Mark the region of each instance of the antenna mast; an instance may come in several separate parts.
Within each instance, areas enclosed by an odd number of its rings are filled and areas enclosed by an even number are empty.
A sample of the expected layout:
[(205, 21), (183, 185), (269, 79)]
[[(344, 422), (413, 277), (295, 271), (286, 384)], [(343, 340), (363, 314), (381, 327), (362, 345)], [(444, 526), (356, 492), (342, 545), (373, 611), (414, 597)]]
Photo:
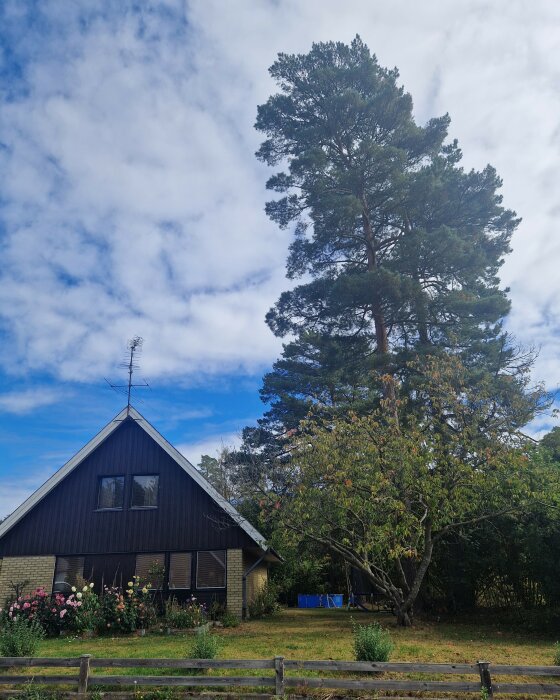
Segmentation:
[(141, 349), (143, 343), (143, 339), (139, 336), (135, 336), (128, 344), (130, 351), (130, 359), (128, 365), (128, 374), (129, 376), (128, 380), (127, 401), (127, 415), (129, 414), (130, 406), (132, 382), (132, 377), (134, 369), (139, 368), (139, 365), (134, 363), (134, 355), (136, 351)]
[(139, 369), (139, 365), (135, 358), (141, 351), (143, 343), (143, 337), (137, 336), (128, 341), (128, 347), (129, 353), (125, 362), (121, 363), (119, 366), (127, 370), (128, 374), (128, 381), (126, 385), (119, 385), (113, 384), (106, 380), (110, 387), (119, 393), (126, 393), (127, 399), (127, 416), (129, 415), (131, 404), (132, 388), (149, 387), (149, 383), (145, 382), (138, 384), (133, 384), (133, 375), (134, 371)]

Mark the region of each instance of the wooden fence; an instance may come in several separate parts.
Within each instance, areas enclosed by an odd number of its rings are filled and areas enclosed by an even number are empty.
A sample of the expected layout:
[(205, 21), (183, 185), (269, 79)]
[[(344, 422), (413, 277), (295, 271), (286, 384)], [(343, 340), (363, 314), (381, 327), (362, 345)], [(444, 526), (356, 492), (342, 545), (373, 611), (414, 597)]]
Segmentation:
[[(469, 664), (415, 663), (388, 662), (384, 663), (321, 660), (313, 661), (289, 660), (279, 656), (272, 659), (252, 660), (122, 658), (94, 658), (88, 654), (73, 658), (36, 658), (30, 657), (0, 658), (0, 669), (9, 669), (0, 673), (0, 685), (18, 686), (22, 684), (69, 686), (77, 687), (77, 696), (84, 696), (90, 688), (133, 686), (167, 686), (191, 688), (259, 688), (268, 690), (267, 697), (307, 694), (308, 689), (328, 689), (332, 690), (453, 693), (455, 698), (457, 694), (476, 693), (478, 697), (492, 698), (500, 694), (551, 695), (560, 697), (560, 684), (556, 682), (529, 682), (523, 677), (560, 678), (560, 666), (529, 666), (495, 665), (485, 661)], [(203, 675), (114, 675), (95, 671), (110, 668), (167, 669), (204, 670)], [(76, 674), (49, 674), (11, 675), (12, 668), (75, 668)], [(381, 674), (444, 676), (452, 675), (475, 676), (470, 680), (422, 680), (387, 677)], [(266, 675), (205, 675), (206, 671), (215, 669), (262, 671), (272, 671)], [(522, 677), (515, 682), (496, 681), (496, 677)], [(313, 676), (297, 676), (297, 671), (314, 672)], [(3, 690), (2, 695), (16, 694), (12, 691)], [(351, 678), (340, 676), (352, 674)]]

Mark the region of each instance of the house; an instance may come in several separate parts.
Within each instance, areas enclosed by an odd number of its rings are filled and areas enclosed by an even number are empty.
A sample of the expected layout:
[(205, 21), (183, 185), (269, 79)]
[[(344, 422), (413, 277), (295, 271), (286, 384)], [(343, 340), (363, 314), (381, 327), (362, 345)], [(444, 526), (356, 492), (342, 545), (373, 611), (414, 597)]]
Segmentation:
[(269, 562), (279, 561), (279, 557), (267, 547), (263, 536), (227, 502), (179, 452), (134, 408), (127, 407), (8, 517), (0, 526), (0, 605), (12, 591), (13, 584), (27, 580), (26, 591), (42, 585), (49, 592), (66, 591), (81, 578), (93, 582), (98, 592), (105, 586), (126, 586), (135, 574), (149, 582), (166, 597), (173, 596), (180, 600), (192, 595), (208, 605), (217, 600), (238, 616), (245, 613), (251, 598), (266, 582)]

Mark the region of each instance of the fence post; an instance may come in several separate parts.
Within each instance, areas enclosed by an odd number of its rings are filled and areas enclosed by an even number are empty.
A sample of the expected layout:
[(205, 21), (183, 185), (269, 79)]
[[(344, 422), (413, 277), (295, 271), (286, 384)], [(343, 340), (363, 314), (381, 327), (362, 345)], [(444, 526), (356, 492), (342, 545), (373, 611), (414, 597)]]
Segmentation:
[(479, 670), (482, 688), (486, 691), (486, 698), (494, 698), (491, 677), (489, 669), (490, 662), (484, 661), (478, 661), (477, 663)]
[(285, 692), (284, 675), (284, 656), (277, 656), (274, 658), (275, 678), (275, 695), (279, 697), (283, 697)]
[(91, 654), (85, 654), (80, 657), (79, 675), (78, 682), (78, 693), (83, 694), (87, 693), (90, 670), (90, 662)]

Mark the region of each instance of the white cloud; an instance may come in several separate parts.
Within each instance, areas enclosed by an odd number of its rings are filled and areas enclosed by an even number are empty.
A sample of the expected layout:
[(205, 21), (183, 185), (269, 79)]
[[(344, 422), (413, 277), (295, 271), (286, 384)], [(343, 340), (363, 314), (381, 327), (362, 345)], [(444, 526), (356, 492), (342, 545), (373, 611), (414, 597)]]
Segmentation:
[(182, 454), (196, 467), (199, 463), (202, 455), (208, 455), (212, 457), (217, 457), (220, 451), (224, 448), (235, 448), (240, 446), (241, 442), (241, 431), (208, 436), (202, 440), (189, 443), (177, 444), (176, 449)]
[(36, 388), (0, 394), (0, 412), (10, 413), (20, 415), (29, 413), (38, 408), (53, 404), (58, 402), (62, 399), (62, 395), (60, 391), (49, 388)]
[[(385, 66), (398, 65), (405, 88), (412, 93), (420, 121), (449, 110), (452, 118), (451, 135), (460, 139), (467, 167), (483, 167), (489, 160), (503, 177), (505, 202), (524, 217), (502, 275), (512, 291), (513, 311), (507, 324), (521, 343), (542, 346), (535, 375), (556, 386), (560, 314), (560, 277), (557, 273), (560, 245), (555, 226), (560, 204), (557, 176), (560, 145), (559, 7), (555, 3), (475, 0), (371, 3), (348, 0), (342, 13), (337, 0), (285, 0), (278, 2), (195, 0), (187, 3), (187, 23), (161, 12), (95, 14), (97, 3), (49, 3), (50, 24), (59, 30), (45, 38), (20, 32), (24, 47), (33, 57), (27, 71), (29, 91), (4, 105), (1, 131), (2, 215), (6, 229), (0, 299), (8, 343), (2, 361), (10, 371), (47, 370), (64, 380), (97, 378), (113, 367), (127, 338), (140, 333), (146, 340), (142, 369), (149, 378), (230, 371), (254, 372), (271, 363), (281, 347), (263, 323), (264, 314), (286, 285), (283, 275), (289, 235), (276, 229), (263, 215), (265, 170), (252, 156), (260, 138), (252, 129), (257, 106), (274, 88), (266, 71), (278, 51), (307, 51), (314, 40), (349, 39), (358, 31)], [(91, 12), (85, 29), (79, 29), (79, 12)], [(181, 2), (165, 4), (166, 9), (180, 14)], [(12, 13), (22, 12), (18, 2), (5, 4)]]

